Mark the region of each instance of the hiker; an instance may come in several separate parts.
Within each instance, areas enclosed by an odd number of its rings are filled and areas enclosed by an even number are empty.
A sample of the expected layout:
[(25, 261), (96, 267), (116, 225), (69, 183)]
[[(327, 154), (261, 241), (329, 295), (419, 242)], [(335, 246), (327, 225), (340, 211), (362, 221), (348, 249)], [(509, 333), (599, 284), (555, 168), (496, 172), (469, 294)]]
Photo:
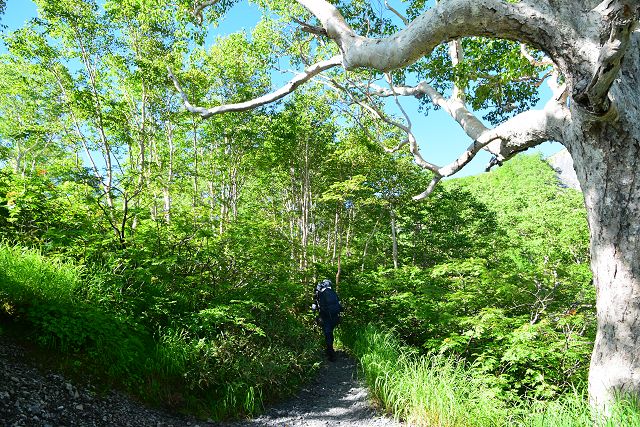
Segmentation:
[(336, 356), (333, 346), (334, 337), (332, 332), (340, 320), (340, 313), (342, 309), (338, 295), (332, 287), (332, 281), (325, 279), (317, 285), (315, 291), (315, 302), (312, 306), (312, 310), (319, 310), (319, 323), (322, 327), (325, 338), (327, 358), (331, 361), (335, 361)]

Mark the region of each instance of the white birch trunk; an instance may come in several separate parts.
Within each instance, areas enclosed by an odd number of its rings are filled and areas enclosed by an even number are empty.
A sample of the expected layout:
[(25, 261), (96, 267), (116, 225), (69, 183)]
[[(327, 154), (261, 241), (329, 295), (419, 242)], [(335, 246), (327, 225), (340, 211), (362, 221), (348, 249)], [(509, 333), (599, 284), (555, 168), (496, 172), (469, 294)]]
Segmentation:
[(591, 236), (591, 266), (597, 294), (597, 312), (598, 326), (589, 375), (589, 392), (591, 400), (596, 406), (607, 409), (612, 398), (618, 393), (629, 393), (640, 398), (640, 125), (638, 121), (640, 117), (640, 57), (628, 58), (627, 67), (621, 71), (628, 78), (619, 81), (611, 90), (611, 97), (616, 100), (617, 118), (613, 120), (594, 120), (577, 110), (573, 111), (574, 123), (566, 132), (566, 144), (573, 158), (576, 171), (585, 199)]

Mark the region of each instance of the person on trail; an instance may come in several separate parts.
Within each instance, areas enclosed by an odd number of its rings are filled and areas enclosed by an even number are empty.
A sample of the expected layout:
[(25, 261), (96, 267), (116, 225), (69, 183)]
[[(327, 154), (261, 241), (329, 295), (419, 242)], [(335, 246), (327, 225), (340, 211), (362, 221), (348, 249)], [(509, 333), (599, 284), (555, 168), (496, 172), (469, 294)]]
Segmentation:
[(325, 279), (317, 285), (315, 291), (315, 302), (312, 306), (312, 310), (319, 310), (319, 320), (325, 337), (326, 351), (327, 356), (330, 361), (335, 361), (336, 356), (333, 346), (334, 337), (332, 332), (340, 320), (340, 313), (342, 309), (338, 295), (332, 287), (332, 281)]

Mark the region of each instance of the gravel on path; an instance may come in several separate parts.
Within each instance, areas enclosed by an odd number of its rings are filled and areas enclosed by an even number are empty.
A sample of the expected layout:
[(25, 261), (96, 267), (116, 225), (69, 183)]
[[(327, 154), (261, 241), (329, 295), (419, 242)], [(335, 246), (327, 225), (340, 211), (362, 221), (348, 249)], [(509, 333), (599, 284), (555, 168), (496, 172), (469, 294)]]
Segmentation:
[(228, 427), (253, 427), (260, 426), (299, 427), (335, 426), (348, 427), (397, 427), (401, 425), (394, 420), (378, 415), (369, 402), (366, 389), (356, 377), (356, 363), (344, 353), (339, 353), (337, 362), (323, 363), (315, 380), (308, 384), (297, 396), (273, 406), (258, 418), (225, 423), (214, 423), (148, 408), (120, 393), (113, 391), (99, 395), (91, 385), (78, 385), (56, 372), (44, 372), (34, 364), (20, 345), (0, 334), (0, 427), (117, 426), (146, 427), (203, 427), (207, 426)]
[(252, 420), (229, 424), (229, 427), (251, 426), (256, 427), (319, 427), (329, 426), (352, 427), (398, 427), (402, 425), (391, 418), (380, 415), (371, 405), (366, 387), (356, 377), (357, 370), (355, 361), (343, 352), (337, 352), (337, 361), (324, 363), (321, 367), (315, 379), (300, 391), (298, 395), (269, 409), (262, 415)]

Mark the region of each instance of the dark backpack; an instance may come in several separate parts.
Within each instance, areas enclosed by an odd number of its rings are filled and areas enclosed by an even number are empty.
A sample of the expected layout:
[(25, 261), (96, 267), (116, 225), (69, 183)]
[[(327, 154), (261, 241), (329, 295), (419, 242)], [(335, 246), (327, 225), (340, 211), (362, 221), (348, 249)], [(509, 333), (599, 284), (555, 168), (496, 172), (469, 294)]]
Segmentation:
[(322, 291), (317, 293), (317, 300), (321, 315), (322, 314), (330, 314), (332, 315), (340, 313), (342, 309), (337, 293), (331, 288), (326, 288)]

